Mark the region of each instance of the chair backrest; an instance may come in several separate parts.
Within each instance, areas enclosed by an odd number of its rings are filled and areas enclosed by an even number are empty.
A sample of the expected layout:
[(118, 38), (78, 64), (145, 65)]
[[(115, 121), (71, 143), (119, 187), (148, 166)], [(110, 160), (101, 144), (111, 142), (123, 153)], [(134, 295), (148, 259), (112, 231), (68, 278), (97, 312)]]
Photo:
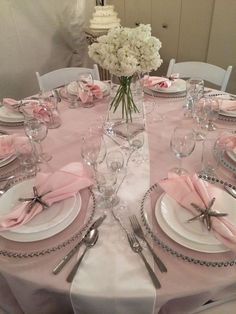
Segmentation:
[(98, 67), (95, 63), (92, 68), (72, 67), (58, 69), (41, 75), (37, 71), (36, 73), (37, 81), (38, 79), (39, 89), (42, 91), (48, 91), (60, 86), (62, 86), (76, 80), (78, 80), (79, 75), (85, 72), (87, 73), (91, 73), (91, 76), (92, 74), (94, 80), (100, 80), (100, 77)]
[(171, 59), (169, 63), (167, 74), (168, 78), (171, 74), (175, 73), (179, 73), (180, 77), (183, 78), (188, 78), (193, 77), (200, 78), (204, 80), (219, 86), (221, 91), (225, 91), (229, 80), (232, 69), (232, 66), (228, 66), (226, 70), (218, 66), (207, 63), (202, 62), (190, 61), (185, 62), (175, 63), (175, 59)]

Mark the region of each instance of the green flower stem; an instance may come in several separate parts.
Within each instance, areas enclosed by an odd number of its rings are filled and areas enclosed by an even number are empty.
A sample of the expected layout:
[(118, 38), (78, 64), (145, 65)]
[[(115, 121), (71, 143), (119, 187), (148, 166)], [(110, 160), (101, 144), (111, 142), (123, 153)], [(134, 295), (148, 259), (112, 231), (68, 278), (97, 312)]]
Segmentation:
[(137, 107), (134, 102), (132, 93), (131, 88), (132, 76), (128, 77), (124, 76), (119, 78), (120, 84), (120, 85), (114, 98), (111, 103), (110, 107), (110, 111), (112, 108), (114, 113), (115, 112), (121, 103), (122, 109), (122, 118), (125, 118), (127, 123), (130, 119), (131, 122), (132, 120), (132, 113), (134, 113), (139, 112)]

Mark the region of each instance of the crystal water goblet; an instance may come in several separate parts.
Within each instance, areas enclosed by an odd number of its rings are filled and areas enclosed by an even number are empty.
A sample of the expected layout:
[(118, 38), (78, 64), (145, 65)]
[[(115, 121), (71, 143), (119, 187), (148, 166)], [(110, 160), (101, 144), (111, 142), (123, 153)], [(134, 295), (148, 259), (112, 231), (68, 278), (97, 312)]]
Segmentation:
[(131, 151), (126, 163), (127, 165), (131, 155), (132, 157), (132, 162), (133, 160), (136, 164), (140, 164), (143, 160), (143, 156), (141, 156), (140, 149), (143, 147), (144, 143), (144, 132), (140, 132), (136, 134), (135, 134), (130, 137), (129, 138), (129, 143), (130, 149)]
[(103, 162), (105, 158), (106, 154), (106, 147), (105, 143), (103, 139), (100, 135), (96, 134), (91, 131), (86, 136), (85, 134), (82, 138), (81, 155), (86, 164), (92, 167), (95, 173), (97, 170), (97, 166)]
[(119, 198), (117, 197), (116, 193), (117, 173), (112, 170), (107, 168), (96, 172), (95, 177), (99, 194), (97, 198), (97, 203), (99, 208), (108, 209), (114, 206), (119, 202)]
[(215, 97), (204, 97), (203, 100), (203, 110), (206, 116), (207, 122), (205, 126), (205, 127), (208, 131), (212, 131), (216, 130), (217, 127), (216, 126), (214, 123), (217, 119), (219, 115), (219, 100)]
[[(48, 129), (52, 129), (57, 128), (61, 126), (61, 120), (60, 115), (57, 104), (57, 99), (55, 96), (49, 95), (41, 95), (39, 99), (39, 103), (43, 110), (45, 110), (45, 113), (46, 119), (43, 119), (47, 125)], [(40, 115), (39, 118), (40, 120)]]
[(149, 95), (146, 95), (145, 100), (145, 111), (146, 115), (151, 114), (151, 123), (155, 123), (163, 121), (165, 118), (165, 116), (159, 112), (159, 108), (157, 96), (156, 98), (153, 90), (149, 90)]
[(203, 80), (199, 78), (191, 78), (186, 81), (186, 99), (185, 110), (186, 108), (185, 114), (184, 112), (185, 117), (190, 118), (192, 117), (192, 110), (194, 103), (200, 99), (204, 94), (204, 80)]
[(15, 154), (19, 162), (21, 170), (22, 173), (26, 175), (32, 175), (36, 174), (37, 170), (37, 160), (33, 144), (30, 140), (28, 140), (24, 142), (19, 144), (16, 144), (14, 148), (15, 152)]
[[(112, 171), (116, 172), (117, 178), (117, 182), (116, 193), (118, 193), (119, 189), (123, 182), (127, 174), (127, 169), (124, 165), (124, 157), (121, 151), (117, 150), (113, 150), (108, 153), (106, 159), (107, 168)], [(119, 200), (118, 196), (116, 196), (116, 202), (118, 205)]]
[(195, 125), (193, 129), (195, 134), (195, 140), (198, 141), (204, 141), (204, 140), (206, 136), (206, 131), (204, 131), (204, 127), (206, 120), (206, 115), (204, 111), (204, 107), (203, 104), (204, 104), (203, 100), (204, 98), (199, 99), (201, 100), (196, 101), (193, 105), (192, 112), (194, 122), (195, 120)]
[(37, 144), (36, 149), (37, 156), (38, 158), (38, 162), (43, 162), (51, 160), (52, 156), (47, 153), (44, 152), (42, 147), (42, 143), (41, 142), (46, 138), (48, 131), (48, 129), (46, 123), (41, 120), (34, 118), (28, 118), (30, 119), (25, 119), (24, 123), (24, 127), (25, 133), (32, 142)]
[(124, 165), (124, 157), (122, 153), (118, 150), (114, 150), (107, 153), (106, 160), (106, 162), (108, 169), (111, 169), (111, 171), (118, 172), (120, 172)]
[(221, 157), (225, 150), (225, 147), (218, 141), (220, 140), (213, 137), (207, 136), (209, 137), (206, 137), (202, 144), (201, 168), (200, 173), (200, 174), (204, 175), (208, 175), (212, 176), (217, 177), (216, 173), (219, 166), (220, 160)]
[(74, 109), (79, 107), (78, 97), (79, 89), (78, 83), (79, 82), (75, 81), (68, 84), (66, 84), (64, 88), (66, 94), (66, 98), (68, 102), (68, 106), (70, 109)]
[(170, 145), (171, 149), (175, 155), (179, 160), (179, 167), (174, 168), (169, 171), (179, 174), (177, 175), (184, 175), (188, 173), (183, 167), (182, 169), (182, 159), (188, 156), (194, 151), (195, 145), (195, 138), (193, 130), (189, 128), (183, 127), (176, 127), (173, 132), (172, 137), (171, 135)]
[(78, 77), (78, 84), (79, 94), (82, 95), (83, 95), (83, 99), (79, 99), (81, 100), (81, 106), (85, 108), (90, 108), (94, 106), (93, 95), (91, 89), (91, 88), (94, 83), (93, 77), (91, 73), (87, 72), (82, 72), (84, 73), (80, 73)]

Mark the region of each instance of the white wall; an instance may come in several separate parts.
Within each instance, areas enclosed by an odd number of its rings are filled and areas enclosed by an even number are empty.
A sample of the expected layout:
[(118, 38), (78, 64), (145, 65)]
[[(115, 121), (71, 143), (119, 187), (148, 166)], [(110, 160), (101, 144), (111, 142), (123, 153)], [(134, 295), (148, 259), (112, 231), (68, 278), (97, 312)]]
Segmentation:
[(0, 100), (4, 97), (13, 97), (19, 99), (28, 95), (38, 92), (38, 86), (34, 71), (38, 71), (42, 74), (56, 68), (68, 66), (80, 66), (87, 63), (87, 46), (86, 39), (83, 32), (84, 20), (87, 10), (92, 4), (93, 1), (87, 0), (0, 0), (0, 7)]

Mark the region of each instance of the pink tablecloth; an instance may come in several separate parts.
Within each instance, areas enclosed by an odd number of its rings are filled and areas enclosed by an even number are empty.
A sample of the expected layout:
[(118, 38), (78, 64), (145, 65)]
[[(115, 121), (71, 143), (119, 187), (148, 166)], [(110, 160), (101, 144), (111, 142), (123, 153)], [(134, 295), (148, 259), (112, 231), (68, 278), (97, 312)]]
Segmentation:
[[(21, 314), (48, 314), (59, 313), (68, 314), (73, 313), (69, 296), (70, 285), (65, 280), (69, 268), (64, 269), (58, 276), (54, 276), (51, 271), (55, 265), (68, 249), (62, 249), (57, 252), (30, 259), (9, 258), (0, 256), (0, 313)], [(216, 299), (231, 295), (236, 291), (235, 266), (218, 268), (196, 265), (175, 257), (158, 247), (154, 247), (158, 254), (165, 263), (168, 269), (168, 274), (157, 273), (163, 287), (157, 291), (157, 299), (155, 313), (189, 313), (190, 308), (195, 308), (211, 299)], [(76, 109), (68, 109), (64, 102), (59, 105), (62, 117), (62, 126), (57, 129), (50, 130), (48, 136), (43, 144), (46, 150), (53, 155), (53, 160), (50, 164), (51, 169), (56, 169), (70, 162), (81, 160), (80, 150), (81, 144), (81, 136), (87, 129), (89, 125), (93, 125), (101, 122), (100, 117), (106, 113), (106, 105), (101, 102), (91, 109), (80, 108)], [(176, 159), (170, 152), (169, 146), (170, 136), (173, 129), (183, 118), (182, 107), (183, 99), (162, 99), (158, 98), (157, 101), (160, 106), (160, 111), (165, 113), (166, 118), (163, 122), (153, 123), (151, 114), (147, 115), (151, 165), (151, 184), (166, 176), (168, 170), (176, 164)], [(17, 244), (0, 238), (0, 250), (7, 249), (30, 250), (45, 247), (49, 247), (54, 243), (52, 239), (33, 244)], [(200, 166), (199, 152), (201, 144), (197, 144), (195, 152), (186, 160), (185, 165), (190, 171)], [(75, 224), (65, 232), (57, 241), (62, 240), (77, 229)], [(98, 299), (98, 303), (114, 302), (105, 295)], [(89, 294), (84, 296), (83, 302), (89, 306)], [(204, 258), (204, 254), (194, 252), (194, 257)], [(185, 120), (184, 123), (191, 125), (192, 120)], [(94, 283), (99, 290), (99, 283)], [(145, 302), (145, 297), (139, 299)], [(132, 301), (139, 303), (138, 299)], [(128, 297), (124, 295), (124, 300)]]

